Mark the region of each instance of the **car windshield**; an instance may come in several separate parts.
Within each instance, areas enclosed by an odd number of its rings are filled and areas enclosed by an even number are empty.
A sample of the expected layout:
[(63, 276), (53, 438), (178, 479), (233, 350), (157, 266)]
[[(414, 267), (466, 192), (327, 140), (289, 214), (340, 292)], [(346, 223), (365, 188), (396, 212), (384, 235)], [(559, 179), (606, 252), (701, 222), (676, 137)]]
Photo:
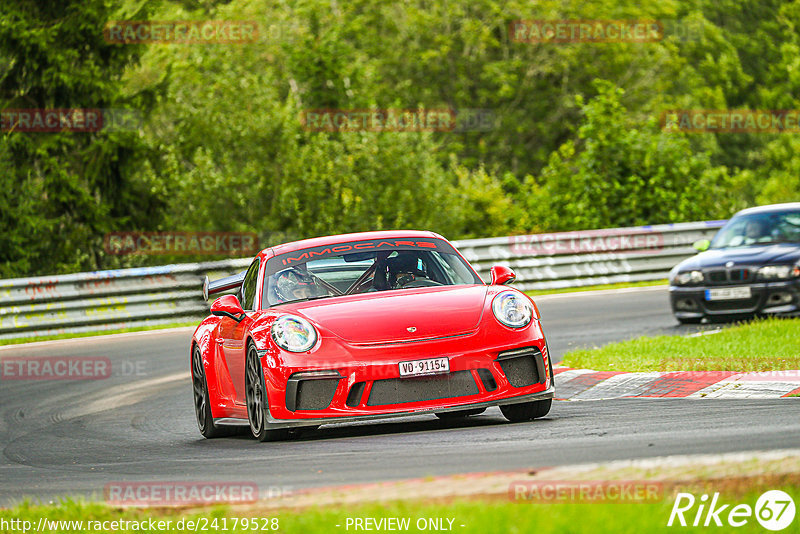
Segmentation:
[(738, 216), (731, 219), (717, 234), (712, 241), (710, 247), (715, 249), (733, 247), (739, 247), (789, 242), (800, 243), (800, 210), (795, 211), (758, 213)]
[(268, 260), (263, 300), (270, 306), (284, 303), (364, 293), (439, 286), (478, 284), (484, 283), (449, 244), (440, 240), (417, 242), (390, 240), (345, 243), (297, 251), (276, 256)]

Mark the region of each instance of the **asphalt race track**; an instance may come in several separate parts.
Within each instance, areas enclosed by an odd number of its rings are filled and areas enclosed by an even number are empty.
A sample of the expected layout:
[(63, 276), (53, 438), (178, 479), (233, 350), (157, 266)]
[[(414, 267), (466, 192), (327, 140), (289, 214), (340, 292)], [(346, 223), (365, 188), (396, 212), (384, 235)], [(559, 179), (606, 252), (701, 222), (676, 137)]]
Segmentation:
[[(589, 402), (555, 402), (549, 417), (529, 423), (509, 424), (495, 408), (464, 422), (441, 422), (432, 415), (381, 422), (326, 426), (287, 442), (260, 444), (245, 436), (205, 441), (198, 433), (192, 406), (188, 348), (191, 328), (3, 348), (0, 357), (107, 357), (111, 361), (112, 377), (100, 380), (68, 381), (0, 381), (0, 482), (0, 506), (12, 504), (27, 496), (46, 501), (62, 494), (102, 497), (105, 484), (127, 481), (217, 481), (257, 483), (263, 492), (272, 487), (300, 488), (481, 471), (490, 471), (677, 454), (712, 453), (787, 448), (800, 446), (800, 404), (792, 399), (760, 400), (631, 399)], [(644, 334), (683, 334), (712, 327), (680, 327), (669, 314), (666, 288), (645, 288), (612, 293), (554, 295), (537, 298), (555, 362), (571, 347), (599, 345)]]

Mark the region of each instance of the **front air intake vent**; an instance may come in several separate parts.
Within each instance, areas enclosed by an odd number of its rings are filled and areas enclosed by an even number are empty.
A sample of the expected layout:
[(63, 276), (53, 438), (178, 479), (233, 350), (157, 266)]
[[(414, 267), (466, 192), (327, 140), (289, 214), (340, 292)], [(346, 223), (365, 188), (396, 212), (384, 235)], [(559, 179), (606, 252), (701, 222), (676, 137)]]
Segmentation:
[(365, 388), (365, 382), (356, 382), (351, 388), (348, 394), (346, 401), (346, 406), (353, 408), (358, 407), (361, 402), (362, 395)]
[(420, 402), (473, 395), (479, 394), (479, 390), (470, 371), (457, 371), (446, 374), (423, 377), (387, 379), (374, 381), (369, 395), (368, 406), (376, 406)]
[(528, 386), (542, 382), (544, 382), (544, 366), (542, 354), (538, 347), (527, 347), (525, 348), (512, 350), (503, 352), (499, 354), (497, 360), (511, 386), (519, 388)]
[(340, 380), (344, 378), (335, 371), (312, 371), (293, 374), (287, 382), (286, 393), (286, 406), (289, 411), (308, 410), (323, 410), (329, 407), (332, 401)]

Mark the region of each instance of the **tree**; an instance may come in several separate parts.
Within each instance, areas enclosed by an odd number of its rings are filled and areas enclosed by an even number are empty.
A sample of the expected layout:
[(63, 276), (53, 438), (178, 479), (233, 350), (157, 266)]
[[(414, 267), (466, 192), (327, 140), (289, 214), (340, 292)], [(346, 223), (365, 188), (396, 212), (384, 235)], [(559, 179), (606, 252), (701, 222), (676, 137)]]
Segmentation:
[[(96, 269), (107, 264), (101, 246), (103, 234), (114, 229), (126, 229), (132, 225), (145, 226), (158, 219), (163, 201), (151, 195), (147, 182), (131, 180), (131, 170), (146, 147), (136, 131), (89, 131), (29, 132), (12, 130), (7, 114), (0, 152), (3, 184), (0, 207), (0, 277)], [(125, 67), (135, 62), (139, 53), (137, 47), (109, 44), (104, 41), (102, 27), (114, 15), (107, 0), (6, 0), (0, 4), (0, 61), (5, 67), (0, 74), (0, 108), (4, 110), (86, 108), (105, 110), (133, 106), (146, 115), (147, 91), (132, 95), (126, 94), (121, 80)]]
[(584, 115), (578, 131), (578, 141), (569, 140), (553, 153), (538, 182), (530, 182), (529, 209), (538, 208), (552, 229), (563, 230), (632, 226), (683, 221), (727, 216), (733, 209), (736, 196), (728, 194), (734, 183), (725, 167), (711, 167), (708, 154), (693, 152), (685, 134), (661, 131), (656, 117), (640, 122), (633, 121), (620, 101), (625, 91), (604, 80), (597, 80), (594, 85), (598, 95), (585, 103), (581, 97), (577, 101)]

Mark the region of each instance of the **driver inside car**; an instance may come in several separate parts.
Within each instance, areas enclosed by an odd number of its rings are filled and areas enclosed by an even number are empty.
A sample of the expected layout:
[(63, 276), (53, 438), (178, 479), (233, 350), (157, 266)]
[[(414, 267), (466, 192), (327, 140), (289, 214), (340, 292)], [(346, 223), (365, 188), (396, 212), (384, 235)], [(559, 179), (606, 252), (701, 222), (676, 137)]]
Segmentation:
[(750, 243), (757, 242), (764, 236), (764, 225), (761, 221), (757, 220), (748, 221), (745, 232), (746, 236), (746, 243)]
[(269, 285), (273, 288), (277, 303), (289, 302), (318, 296), (319, 290), (313, 276), (308, 273), (297, 268), (290, 268), (278, 272), (272, 275)]
[(747, 221), (742, 233), (730, 239), (729, 246), (743, 246), (765, 241), (765, 234), (766, 226), (764, 222), (755, 219)]
[(388, 258), (386, 261), (388, 269), (388, 275), (387, 280), (389, 287), (395, 289), (404, 287), (413, 282), (419, 278), (427, 278), (425, 271), (421, 269), (421, 262), (419, 257), (413, 252), (399, 252), (397, 256)]

